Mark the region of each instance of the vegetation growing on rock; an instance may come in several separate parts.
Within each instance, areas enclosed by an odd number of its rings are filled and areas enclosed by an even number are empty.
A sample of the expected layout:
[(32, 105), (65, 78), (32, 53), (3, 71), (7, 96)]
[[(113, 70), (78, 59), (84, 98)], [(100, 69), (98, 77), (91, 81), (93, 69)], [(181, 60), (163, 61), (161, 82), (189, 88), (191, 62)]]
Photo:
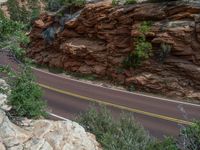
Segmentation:
[(20, 22), (14, 21), (10, 19), (9, 19), (4, 16), (2, 11), (0, 11), (0, 48), (5, 49), (9, 49), (15, 54), (16, 58), (22, 61), (26, 60), (25, 59), (25, 49), (21, 46), (24, 46), (28, 44), (29, 43), (29, 39), (26, 35), (25, 33), (26, 25)]
[(123, 62), (125, 68), (135, 67), (141, 64), (142, 62), (143, 61), (149, 59), (152, 53), (152, 45), (151, 43), (147, 41), (145, 34), (150, 31), (151, 23), (149, 22), (145, 21), (140, 25), (139, 30), (141, 34), (140, 36), (136, 38), (134, 42), (135, 42), (135, 46), (134, 50), (130, 52), (130, 53), (125, 59)]
[(9, 67), (1, 67), (0, 70), (1, 73), (5, 73), (8, 75), (9, 79), (9, 83), (11, 88), (11, 92), (8, 96), (8, 104), (12, 106), (12, 115), (20, 117), (34, 118), (38, 118), (44, 116), (46, 116), (46, 102), (42, 100), (42, 93), (40, 88), (36, 83), (30, 68), (28, 66), (24, 67), (20, 73), (16, 73), (12, 71)]
[(26, 4), (23, 4), (23, 0), (20, 5), (19, 1), (15, 0), (8, 0), (7, 4), (9, 13), (10, 15), (10, 19), (14, 20), (15, 21), (21, 22), (25, 24), (31, 24), (31, 22), (39, 16), (40, 12), (39, 4), (39, 0), (28, 0), (25, 2), (24, 3)]
[(186, 150), (200, 150), (200, 121), (193, 124), (183, 128), (180, 134), (180, 139), (176, 140), (170, 137), (166, 137), (164, 140), (160, 141), (149, 136), (147, 132), (138, 124), (135, 121), (131, 115), (123, 114), (118, 120), (114, 119), (109, 111), (105, 107), (101, 107), (98, 111), (95, 109), (90, 109), (85, 113), (81, 114), (77, 120), (86, 130), (96, 135), (98, 142), (103, 146), (104, 150), (134, 150), (132, 149), (139, 150), (181, 150), (182, 148)]
[(92, 109), (87, 112), (79, 117), (79, 123), (88, 131), (96, 135), (97, 140), (97, 142), (98, 140), (105, 150), (130, 150), (128, 149), (146, 150), (149, 144), (153, 141), (143, 128), (142, 128), (135, 122), (131, 116), (122, 115), (119, 120), (120, 121), (115, 121), (109, 111), (102, 107), (98, 113), (95, 109)]

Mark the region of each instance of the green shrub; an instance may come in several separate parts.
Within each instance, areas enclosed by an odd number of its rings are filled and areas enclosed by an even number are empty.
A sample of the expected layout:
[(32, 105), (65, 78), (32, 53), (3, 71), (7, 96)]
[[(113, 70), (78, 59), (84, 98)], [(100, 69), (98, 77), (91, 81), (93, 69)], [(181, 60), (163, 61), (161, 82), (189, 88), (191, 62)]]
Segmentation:
[(81, 114), (78, 119), (78, 122), (88, 131), (96, 135), (97, 141), (102, 145), (104, 150), (146, 150), (146, 149), (152, 141), (150, 137), (144, 129), (138, 125), (130, 115), (125, 115), (123, 114), (118, 121), (112, 118), (112, 116), (109, 111), (104, 108), (100, 108), (100, 110), (98, 111), (94, 109), (88, 110), (85, 114)]
[[(189, 150), (200, 150), (200, 121), (193, 124), (184, 128), (181, 132), (181, 136), (180, 136), (182, 140), (172, 138), (170, 137), (166, 137), (161, 141), (153, 138), (148, 135), (143, 128), (136, 123), (132, 116), (123, 114), (118, 120), (114, 119), (109, 111), (104, 107), (100, 107), (100, 109), (93, 108), (80, 115), (77, 120), (87, 131), (92, 133), (96, 136), (97, 140), (102, 146), (104, 150), (182, 150), (180, 149)], [(177, 142), (181, 140), (181, 143)]]
[(41, 89), (39, 87), (35, 82), (35, 81), (30, 68), (29, 67), (25, 67), (20, 74), (15, 76), (14, 81), (12, 78), (11, 83), (11, 92), (8, 98), (8, 104), (12, 106), (12, 112), (14, 112), (14, 115), (21, 117), (36, 118), (38, 118), (42, 116), (46, 116), (46, 111), (45, 113), (46, 106), (46, 102), (41, 99), (42, 95)]
[(143, 36), (142, 36), (138, 38), (136, 42), (135, 50), (132, 52), (124, 59), (123, 64), (125, 68), (136, 67), (141, 64), (142, 61), (149, 58), (151, 55), (152, 46), (150, 42), (147, 42), (145, 37)]
[(198, 121), (191, 125), (186, 127), (181, 130), (181, 134), (180, 134), (182, 141), (181, 145), (183, 145), (184, 149), (185, 150), (200, 150), (200, 121)]
[(167, 137), (162, 141), (156, 141), (151, 143), (147, 149), (148, 150), (180, 150), (177, 145), (176, 141), (172, 138), (168, 137)]
[(141, 33), (141, 35), (137, 38), (135, 40), (135, 46), (134, 51), (133, 51), (124, 59), (123, 64), (125, 68), (136, 67), (141, 64), (142, 61), (148, 59), (152, 54), (152, 44), (146, 40), (146, 38), (145, 33), (149, 32), (150, 28), (151, 22), (144, 21), (141, 25), (140, 24), (139, 30)]
[(140, 26), (139, 29), (140, 32), (144, 34), (150, 31), (151, 25), (152, 27), (152, 22), (150, 21), (143, 21)]
[(119, 4), (119, 0), (112, 0), (112, 5), (115, 6)]
[(27, 1), (28, 3), (26, 7), (25, 6), (21, 6), (20, 8), (18, 1), (16, 0), (8, 0), (8, 2), (7, 2), (10, 15), (10, 19), (15, 21), (22, 22), (25, 24), (26, 24), (30, 25), (31, 21), (35, 20), (39, 15), (40, 13), (40, 8), (39, 10), (37, 3), (38, 5), (38, 0), (29, 0)]
[(136, 66), (140, 64), (142, 60), (148, 59), (151, 54), (152, 46), (150, 42), (147, 42), (145, 38), (143, 37), (139, 37), (136, 43), (136, 47), (134, 52), (134, 56), (135, 64)]
[(15, 21), (9, 19), (4, 17), (2, 13), (0, 15), (0, 48), (6, 48), (11, 50), (19, 60), (24, 61), (25, 55), (25, 49), (24, 49), (20, 46), (26, 46), (29, 42), (29, 38), (25, 34), (26, 25), (25, 25), (22, 23)]

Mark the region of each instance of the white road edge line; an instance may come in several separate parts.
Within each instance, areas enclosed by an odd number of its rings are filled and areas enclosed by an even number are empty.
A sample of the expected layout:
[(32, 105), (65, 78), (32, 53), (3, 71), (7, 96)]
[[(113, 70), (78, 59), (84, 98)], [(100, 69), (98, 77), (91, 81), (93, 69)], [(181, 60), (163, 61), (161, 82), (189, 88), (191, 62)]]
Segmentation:
[(53, 113), (47, 112), (48, 114), (52, 116), (60, 119), (65, 121), (69, 121), (69, 119), (63, 117), (55, 114)]
[(199, 104), (195, 104), (187, 102), (183, 102), (175, 100), (169, 100), (171, 99), (157, 97), (144, 94), (137, 93), (135, 92), (131, 92), (118, 89), (114, 89), (106, 87), (102, 87), (104, 86), (94, 84), (88, 83), (78, 80), (65, 77), (55, 74), (42, 70), (37, 68), (31, 67), (33, 69), (47, 74), (61, 78), (68, 80), (69, 80), (81, 83), (86, 84), (93, 86), (100, 87), (102, 88), (111, 90), (116, 91), (127, 93), (132, 95), (145, 96), (143, 97), (153, 98), (157, 100), (159, 100), (171, 102), (181, 104), (193, 106), (200, 107), (200, 105)]

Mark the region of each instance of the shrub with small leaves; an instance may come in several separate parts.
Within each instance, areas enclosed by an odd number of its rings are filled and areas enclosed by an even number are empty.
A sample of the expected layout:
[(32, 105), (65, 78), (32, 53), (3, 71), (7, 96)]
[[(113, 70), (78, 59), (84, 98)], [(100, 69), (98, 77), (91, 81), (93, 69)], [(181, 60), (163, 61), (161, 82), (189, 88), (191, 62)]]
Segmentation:
[(109, 111), (105, 108), (100, 108), (99, 112), (93, 108), (85, 113), (86, 114), (81, 114), (78, 119), (78, 122), (88, 131), (96, 135), (97, 141), (100, 142), (103, 147), (104, 150), (134, 150), (132, 149), (139, 150), (146, 150), (146, 149), (153, 140), (152, 140), (148, 134), (141, 126), (137, 124), (131, 115), (124, 115), (126, 114), (121, 115), (120, 119), (117, 121), (112, 116)]
[(151, 25), (152, 27), (152, 22), (150, 21), (143, 21), (140, 26), (139, 29), (140, 32), (144, 34), (150, 31)]
[(140, 25), (139, 30), (141, 33), (141, 35), (137, 38), (136, 38), (134, 43), (135, 45), (134, 51), (133, 51), (124, 59), (123, 64), (125, 68), (136, 67), (141, 64), (142, 61), (148, 59), (152, 54), (152, 44), (146, 40), (146, 38), (145, 33), (149, 32), (151, 23), (146, 21), (144, 22)]
[(200, 150), (200, 121), (196, 121), (198, 122), (194, 122), (193, 124), (186, 127), (181, 130), (181, 134), (180, 134), (182, 142), (181, 144), (184, 148), (184, 150)]
[(25, 25), (22, 23), (15, 21), (9, 19), (3, 16), (5, 15), (1, 14), (0, 15), (0, 48), (9, 49), (12, 51), (19, 60), (24, 61), (25, 57), (25, 49), (20, 46), (26, 46), (29, 42), (29, 38), (25, 34), (26, 25)]
[(42, 99), (42, 95), (41, 90), (37, 84), (36, 84), (30, 68), (29, 67), (25, 67), (19, 75), (17, 74), (14, 79), (12, 79), (10, 84), (11, 86), (11, 92), (8, 98), (8, 104), (12, 106), (12, 111), (16, 116), (23, 117), (34, 118), (38, 118), (42, 116), (46, 116), (46, 110), (45, 112), (46, 106), (45, 100), (44, 102)]
[(27, 0), (26, 3), (27, 1), (26, 5), (20, 5), (18, 1), (16, 0), (8, 0), (7, 4), (8, 6), (10, 17), (11, 20), (21, 22), (28, 25), (26, 26), (29, 27), (30, 27), (31, 22), (36, 19), (37, 19), (40, 13), (40, 9), (38, 5), (38, 0)]
[(176, 142), (173, 138), (169, 137), (165, 137), (165, 139), (161, 141), (158, 141), (152, 142), (146, 150), (180, 150), (178, 147), (177, 143)]

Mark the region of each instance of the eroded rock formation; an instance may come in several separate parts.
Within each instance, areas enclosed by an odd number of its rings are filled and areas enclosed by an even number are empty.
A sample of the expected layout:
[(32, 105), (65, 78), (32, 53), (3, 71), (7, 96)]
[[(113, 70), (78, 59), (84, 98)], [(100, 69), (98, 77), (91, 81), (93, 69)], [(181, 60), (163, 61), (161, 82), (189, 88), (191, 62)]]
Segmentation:
[[(169, 96), (180, 98), (184, 97), (187, 98), (200, 99), (200, 75), (200, 12), (200, 3), (172, 2), (168, 3), (148, 3), (125, 6), (114, 7), (107, 3), (100, 3), (87, 5), (83, 10), (78, 18), (65, 22), (64, 27), (57, 19), (46, 14), (41, 15), (40, 19), (36, 21), (30, 34), (31, 42), (27, 51), (27, 55), (31, 58), (35, 59), (38, 64), (46, 64), (52, 67), (58, 67), (70, 71), (91, 74), (95, 74), (99, 76), (109, 76), (115, 81), (119, 82), (127, 86), (133, 85), (139, 90), (163, 94)], [(141, 66), (137, 68), (124, 69), (122, 64), (124, 60), (130, 52), (134, 51), (134, 38), (140, 36), (139, 27), (143, 21), (152, 21), (151, 29), (146, 34), (148, 41), (152, 43), (154, 55), (148, 60), (143, 62)], [(162, 44), (170, 45), (170, 55), (165, 58), (162, 63), (159, 60), (160, 55), (156, 55), (160, 50)], [(54, 27), (56, 33), (50, 42), (43, 38), (44, 30)]]

